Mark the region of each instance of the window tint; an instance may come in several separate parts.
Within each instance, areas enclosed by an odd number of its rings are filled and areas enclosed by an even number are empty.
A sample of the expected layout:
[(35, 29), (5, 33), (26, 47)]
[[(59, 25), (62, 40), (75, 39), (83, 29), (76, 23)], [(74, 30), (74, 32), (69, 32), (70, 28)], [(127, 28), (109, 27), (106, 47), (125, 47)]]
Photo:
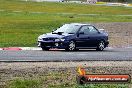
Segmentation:
[(80, 31), (80, 32), (84, 32), (84, 34), (95, 34), (99, 32), (94, 28), (96, 27), (90, 26), (83, 26)]
[(60, 32), (65, 33), (76, 33), (80, 27), (79, 25), (67, 24), (66, 24), (62, 26), (55, 31), (53, 32), (56, 33)]
[(89, 33), (92, 34), (98, 33), (97, 29), (95, 27), (91, 26), (89, 26)]
[(84, 32), (84, 34), (89, 34), (89, 30), (88, 26), (83, 26), (80, 31), (80, 32)]

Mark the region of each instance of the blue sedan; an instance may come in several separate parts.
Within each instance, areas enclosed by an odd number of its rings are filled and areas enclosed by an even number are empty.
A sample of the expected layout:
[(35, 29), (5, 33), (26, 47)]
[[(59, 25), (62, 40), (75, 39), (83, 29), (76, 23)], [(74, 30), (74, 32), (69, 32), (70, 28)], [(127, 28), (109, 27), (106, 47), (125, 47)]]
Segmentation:
[(90, 24), (75, 23), (71, 23), (69, 24), (65, 24), (56, 30), (55, 30), (50, 33), (44, 34), (39, 36), (38, 39), (38, 46), (42, 48), (42, 50), (50, 50), (48, 49), (53, 48), (64, 49), (68, 51), (72, 51), (82, 49), (95, 49), (99, 51), (103, 51), (105, 47), (106, 48), (107, 47), (109, 43), (108, 38), (108, 34), (105, 32), (101, 30), (99, 30), (94, 26)]

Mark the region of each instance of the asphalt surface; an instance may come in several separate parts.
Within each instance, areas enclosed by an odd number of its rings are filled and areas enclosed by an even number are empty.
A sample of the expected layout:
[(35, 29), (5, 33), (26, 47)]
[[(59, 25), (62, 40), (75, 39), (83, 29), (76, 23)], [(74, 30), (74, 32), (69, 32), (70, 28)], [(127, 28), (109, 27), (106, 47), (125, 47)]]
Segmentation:
[(103, 51), (87, 50), (83, 50), (71, 52), (66, 51), (62, 50), (57, 50), (45, 51), (37, 50), (35, 51), (31, 50), (15, 51), (1, 50), (0, 53), (0, 61), (89, 61), (93, 60), (97, 61), (99, 60), (103, 61), (101, 60), (112, 61), (123, 61), (121, 60), (125, 61), (132, 60), (132, 48), (117, 48), (115, 49), (106, 49)]

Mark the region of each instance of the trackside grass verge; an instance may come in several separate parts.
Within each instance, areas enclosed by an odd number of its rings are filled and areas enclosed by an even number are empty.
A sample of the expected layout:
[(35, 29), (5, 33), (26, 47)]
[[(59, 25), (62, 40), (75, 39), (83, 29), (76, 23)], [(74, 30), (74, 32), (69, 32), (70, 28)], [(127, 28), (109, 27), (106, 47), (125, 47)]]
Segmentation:
[(37, 72), (33, 74), (31, 73), (28, 74), (24, 77), (22, 77), (23, 73), (19, 74), (16, 74), (21, 76), (15, 77), (10, 81), (8, 83), (7, 81), (6, 88), (128, 88), (129, 84), (89, 84), (81, 85), (77, 84), (76, 79), (76, 74), (78, 73), (74, 73), (75, 71), (75, 69), (64, 69), (66, 70), (59, 68), (61, 69), (56, 70), (56, 69), (47, 72), (50, 72), (48, 73), (44, 73), (42, 74), (41, 72)]
[(115, 7), (104, 6), (100, 6), (84, 4), (70, 3), (65, 3), (49, 2), (34, 2), (30, 1), (26, 2), (21, 0), (0, 0), (0, 8), (1, 10), (18, 11), (23, 11), (30, 12), (28, 11), (41, 12), (56, 13), (70, 13), (83, 14), (81, 13), (86, 14), (105, 14), (110, 15), (125, 14), (127, 15), (132, 13), (132, 12), (131, 8), (122, 7), (118, 7), (114, 6)]
[(35, 63), (30, 62), (20, 63), (22, 62), (6, 63), (1, 63), (0, 66), (1, 66), (0, 71), (0, 88), (130, 88), (132, 87), (131, 83), (129, 84), (91, 84), (81, 85), (77, 84), (76, 78), (78, 73), (77, 71), (77, 67), (81, 65), (86, 68), (86, 74), (128, 74), (131, 76), (132, 76), (132, 72), (131, 67), (132, 67), (131, 62), (125, 61), (110, 61), (112, 62), (104, 61), (100, 61), (102, 62), (96, 61), (88, 61), (84, 62), (33, 62)]
[(31, 80), (23, 79), (14, 79), (14, 80), (10, 82), (9, 86), (6, 88), (40, 88), (41, 84), (38, 80), (29, 79)]
[(121, 7), (114, 7), (100, 6), (88, 5), (82, 4), (66, 3), (62, 3), (42, 2), (30, 2), (32, 1), (27, 2), (18, 0), (0, 0), (0, 47), (17, 46), (36, 46), (37, 37), (41, 34), (49, 32), (54, 29), (55, 29), (61, 25), (66, 23), (77, 22), (81, 22), (85, 23), (94, 22), (132, 22), (132, 10), (131, 8)]
[[(66, 80), (62, 78), (64, 77), (53, 76), (55, 75), (46, 77), (41, 78), (40, 76), (40, 79), (23, 79), (19, 78), (15, 79), (8, 84), (7, 88), (129, 88), (128, 85), (129, 84), (87, 84), (81, 85), (77, 84), (75, 80), (64, 82), (60, 82), (62, 83), (57, 82), (59, 79)], [(45, 81), (49, 80), (50, 77), (50, 81), (46, 83)], [(55, 82), (52, 82), (53, 81)]]

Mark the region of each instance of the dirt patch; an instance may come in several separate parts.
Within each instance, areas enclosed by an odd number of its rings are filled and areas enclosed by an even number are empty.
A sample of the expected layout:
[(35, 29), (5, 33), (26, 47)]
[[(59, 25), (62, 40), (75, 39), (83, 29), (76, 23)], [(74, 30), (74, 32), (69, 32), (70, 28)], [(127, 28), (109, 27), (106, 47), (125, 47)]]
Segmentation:
[[(122, 61), (91, 61), (87, 62), (83, 61), (85, 62), (39, 62), (29, 63), (31, 62), (23, 63), (0, 63), (0, 88), (4, 88), (5, 84), (6, 86), (9, 81), (10, 81), (17, 78), (32, 78), (32, 79), (36, 78), (46, 77), (44, 81), (44, 84), (48, 83), (50, 80), (50, 83), (54, 84), (55, 82), (59, 83), (63, 83), (62, 84), (66, 82), (66, 83), (70, 81), (74, 83), (76, 83), (76, 80), (75, 80), (77, 73), (77, 67), (81, 65), (82, 66), (85, 68), (88, 74), (107, 74), (130, 74), (132, 77), (132, 62)], [(52, 75), (53, 74), (57, 76), (55, 77), (50, 75)]]

